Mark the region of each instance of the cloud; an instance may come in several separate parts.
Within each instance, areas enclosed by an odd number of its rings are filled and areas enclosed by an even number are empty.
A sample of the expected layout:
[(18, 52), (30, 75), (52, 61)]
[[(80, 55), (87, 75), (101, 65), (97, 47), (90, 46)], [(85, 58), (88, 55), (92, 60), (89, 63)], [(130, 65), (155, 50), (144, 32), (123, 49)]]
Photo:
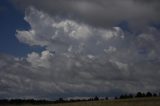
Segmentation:
[(33, 52), (30, 54), (28, 54), (28, 56), (27, 61), (31, 63), (33, 66), (34, 68), (34, 66), (37, 67), (37, 66), (42, 67), (48, 68), (51, 67), (51, 64), (49, 60), (51, 56), (52, 58), (53, 54), (46, 50), (47, 51), (43, 51), (40, 56), (38, 53)]
[(68, 1), (62, 0), (44, 0), (46, 1), (41, 0), (37, 1), (30, 0), (24, 1), (26, 0), (12, 0), (15, 5), (16, 3), (16, 7), (20, 7), (24, 9), (28, 7), (29, 6), (33, 6), (39, 9), (44, 11), (53, 16), (57, 16), (66, 17), (83, 22), (94, 26), (101, 27), (112, 27), (118, 24), (122, 21), (126, 21), (130, 23), (129, 24), (135, 28), (140, 27), (138, 28), (142, 28), (152, 22), (157, 21), (159, 22), (160, 17), (159, 12), (159, 6), (160, 4), (158, 0), (122, 0), (120, 1), (114, 0), (67, 0)]
[[(34, 45), (43, 46), (52, 51), (61, 52), (83, 52), (83, 51), (89, 54), (99, 54), (98, 52), (103, 53), (103, 48), (104, 50), (107, 46), (105, 45), (100, 45), (108, 41), (111, 39), (116, 39), (120, 38), (122, 39), (124, 38), (124, 34), (120, 27), (115, 27), (105, 30), (107, 29), (102, 29), (93, 27), (82, 23), (79, 23), (73, 20), (66, 19), (62, 19), (58, 17), (52, 17), (45, 13), (37, 10), (32, 7), (28, 9), (26, 13), (25, 20), (30, 24), (31, 28), (31, 29), (27, 31), (23, 31), (17, 30), (17, 32), (16, 36), (19, 40), (21, 42), (28, 44), (32, 46)], [(98, 47), (102, 46), (101, 47), (98, 51)], [(90, 49), (97, 49), (95, 50), (88, 50)]]
[(20, 58), (8, 55), (0, 54), (0, 98), (50, 98), (48, 99), (55, 98), (73, 96), (93, 96), (97, 95), (104, 96), (112, 96), (118, 94), (113, 92), (124, 93), (134, 93), (138, 91), (151, 91), (156, 92), (160, 87), (159, 83), (160, 69), (159, 65), (160, 61), (159, 55), (160, 51), (159, 46), (159, 32), (156, 28), (150, 27), (145, 31), (138, 34), (130, 33), (123, 30), (119, 27), (115, 26), (111, 28), (99, 28), (80, 22), (71, 19), (51, 16), (44, 12), (31, 7), (26, 10), (25, 20), (30, 24), (31, 28), (30, 30), (17, 30), (16, 36), (20, 42), (25, 43), (31, 46), (36, 45), (46, 48), (40, 53), (35, 52), (29, 53), (26, 57)]
[[(120, 61), (114, 60), (111, 61), (107, 56), (91, 58), (87, 56), (74, 56), (76, 55), (68, 56), (64, 55), (56, 55), (52, 56), (47, 60), (51, 65), (51, 67), (47, 67), (46, 61), (42, 60), (40, 56), (35, 59), (36, 60), (30, 61), (26, 61), (29, 57), (26, 59), (18, 60), (13, 57), (1, 55), (1, 60), (3, 63), (0, 68), (1, 69), (0, 73), (1, 77), (0, 82), (0, 89), (1, 98), (48, 98), (48, 99), (61, 97), (76, 96), (80, 96), (101, 95), (102, 92), (104, 96), (108, 95), (112, 96), (117, 94), (110, 94), (110, 92), (115, 90), (120, 93), (134, 93), (138, 91), (156, 91), (159, 87), (159, 73), (160, 75), (159, 68), (160, 68), (158, 64), (153, 64), (147, 61), (143, 62), (135, 63), (125, 63)], [(35, 63), (38, 61), (39, 64)], [(45, 50), (42, 54), (46, 52)], [(41, 63), (44, 62), (44, 64)]]

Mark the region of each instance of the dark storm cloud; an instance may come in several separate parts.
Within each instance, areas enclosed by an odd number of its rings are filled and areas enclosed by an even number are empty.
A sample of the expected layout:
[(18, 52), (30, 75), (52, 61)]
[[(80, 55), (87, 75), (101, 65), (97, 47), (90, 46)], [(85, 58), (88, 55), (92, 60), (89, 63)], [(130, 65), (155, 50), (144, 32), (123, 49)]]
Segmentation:
[(154, 21), (159, 21), (160, 17), (159, 10), (160, 4), (159, 0), (44, 0), (37, 0), (39, 1), (33, 0), (12, 0), (16, 5), (18, 7), (25, 8), (29, 6), (33, 6), (43, 11), (45, 11), (53, 15), (59, 15), (63, 17), (68, 17), (76, 19), (76, 20), (88, 23), (92, 25), (103, 27), (113, 26), (116, 25), (122, 21), (127, 21), (132, 25), (137, 27), (141, 27), (146, 25)]

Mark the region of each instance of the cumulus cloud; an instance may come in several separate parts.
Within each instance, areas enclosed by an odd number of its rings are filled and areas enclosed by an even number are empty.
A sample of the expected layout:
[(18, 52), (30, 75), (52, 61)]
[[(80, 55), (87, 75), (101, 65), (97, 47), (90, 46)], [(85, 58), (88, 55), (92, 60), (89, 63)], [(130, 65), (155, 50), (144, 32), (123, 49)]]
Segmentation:
[(50, 98), (74, 96), (83, 96), (98, 95), (102, 96), (111, 95), (117, 95), (113, 92), (124, 93), (134, 93), (138, 91), (156, 91), (160, 88), (159, 81), (160, 70), (159, 62), (160, 64), (159, 52), (160, 54), (159, 43), (160, 37), (158, 36), (160, 32), (155, 28), (148, 28), (147, 31), (137, 34), (126, 32), (119, 27), (116, 26), (111, 28), (99, 28), (68, 18), (64, 18), (56, 16), (54, 17), (44, 12), (31, 7), (26, 10), (25, 20), (30, 24), (31, 28), (30, 30), (17, 30), (16, 36), (20, 42), (25, 43), (31, 46), (36, 45), (46, 48), (41, 53), (33, 52), (28, 54), (27, 57), (19, 58), (11, 56), (0, 54), (0, 98), (24, 97), (25, 98)]
[(116, 0), (66, 0), (44, 0), (46, 1), (40, 0), (36, 1), (30, 0), (12, 0), (15, 5), (16, 3), (16, 7), (19, 7), (24, 9), (29, 6), (33, 6), (37, 8), (45, 11), (50, 14), (54, 16), (59, 15), (62, 17), (67, 17), (71, 18), (75, 20), (81, 21), (89, 24), (92, 25), (100, 27), (112, 27), (118, 24), (122, 21), (128, 21), (132, 26), (142, 28), (150, 23), (150, 22), (159, 21), (160, 17), (159, 12), (160, 2), (157, 0), (120, 0), (122, 1)]
[(51, 64), (49, 60), (51, 59), (49, 58), (53, 56), (53, 54), (48, 51), (43, 51), (40, 56), (38, 53), (33, 52), (30, 54), (28, 54), (27, 61), (31, 63), (33, 66), (33, 67), (37, 67), (38, 66), (47, 68), (51, 67)]
[[(17, 38), (22, 42), (31, 45), (38, 45), (43, 47), (43, 46), (52, 51), (61, 52), (79, 52), (79, 53), (84, 51), (88, 54), (95, 54), (99, 52), (103, 53), (103, 49), (104, 49), (108, 46), (103, 44), (103, 43), (107, 42), (111, 39), (115, 39), (119, 38), (123, 39), (124, 38), (124, 34), (120, 27), (115, 27), (105, 30), (107, 29), (102, 29), (93, 27), (82, 23), (79, 23), (75, 21), (67, 19), (62, 19), (59, 17), (54, 17), (54, 18), (43, 12), (37, 10), (32, 7), (28, 9), (26, 13), (25, 20), (30, 24), (31, 28), (29, 31), (21, 31), (17, 30)], [(90, 49), (97, 49), (95, 50), (88, 50)]]
[[(76, 56), (74, 55), (70, 56), (62, 55), (63, 54), (51, 57), (47, 60), (53, 65), (49, 68), (47, 64), (42, 64), (41, 57), (36, 57), (36, 60), (32, 61), (26, 61), (26, 59), (18, 60), (13, 57), (1, 55), (1, 60), (3, 63), (0, 68), (1, 69), (0, 73), (1, 77), (0, 82), (0, 90), (1, 98), (49, 98), (49, 99), (54, 98), (58, 98), (59, 96), (63, 97), (74, 96), (88, 96), (97, 95), (104, 96), (108, 95), (110, 96), (117, 95), (113, 93), (111, 95), (110, 92), (129, 93), (134, 93), (138, 91), (156, 91), (159, 87), (159, 73), (160, 75), (159, 68), (160, 68), (158, 64), (154, 64), (150, 62), (144, 61), (146, 62), (132, 63), (125, 63), (120, 61), (114, 60), (111, 61), (107, 56), (90, 58), (89, 56)], [(36, 63), (38, 59), (39, 64)]]

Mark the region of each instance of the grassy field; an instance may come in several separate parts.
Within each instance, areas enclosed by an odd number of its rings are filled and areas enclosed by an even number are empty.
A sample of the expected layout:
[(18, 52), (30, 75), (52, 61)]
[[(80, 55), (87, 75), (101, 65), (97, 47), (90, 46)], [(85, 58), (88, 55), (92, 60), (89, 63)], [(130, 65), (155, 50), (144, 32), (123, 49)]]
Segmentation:
[(160, 106), (160, 97), (155, 97), (153, 98), (141, 98), (131, 99), (115, 100), (107, 100), (95, 101), (81, 102), (69, 103), (53, 104), (34, 105), (29, 104), (21, 105), (1, 105), (0, 103), (0, 106)]

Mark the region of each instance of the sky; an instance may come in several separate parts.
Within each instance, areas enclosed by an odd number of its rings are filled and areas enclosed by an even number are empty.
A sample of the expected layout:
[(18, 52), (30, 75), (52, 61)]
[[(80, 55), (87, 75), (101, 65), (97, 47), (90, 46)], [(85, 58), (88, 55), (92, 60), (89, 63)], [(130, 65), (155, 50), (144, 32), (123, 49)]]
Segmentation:
[(148, 92), (160, 92), (160, 41), (160, 0), (1, 0), (0, 3), (0, 79), (0, 98), (24, 98), (47, 99), (55, 99), (61, 97), (65, 98), (74, 97), (107, 96), (116, 96), (125, 93)]

